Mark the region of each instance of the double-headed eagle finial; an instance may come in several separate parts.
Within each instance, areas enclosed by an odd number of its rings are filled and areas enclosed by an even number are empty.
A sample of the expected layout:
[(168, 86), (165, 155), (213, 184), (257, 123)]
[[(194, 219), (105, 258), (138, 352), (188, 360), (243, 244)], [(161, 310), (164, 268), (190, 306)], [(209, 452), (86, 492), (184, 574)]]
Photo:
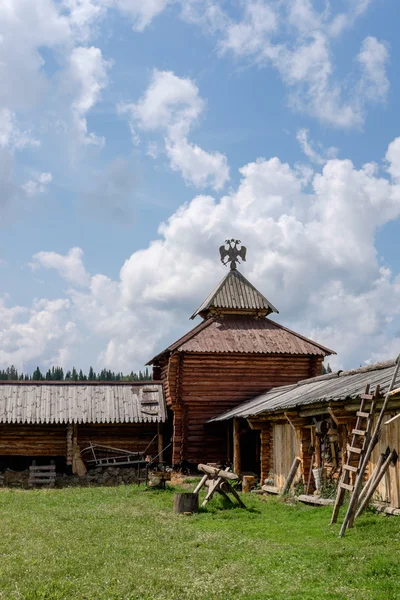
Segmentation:
[[(239, 256), (244, 263), (246, 260), (246, 256), (247, 248), (241, 244), (241, 240), (237, 240), (233, 239), (225, 240), (225, 245), (222, 245), (219, 249), (221, 261), (225, 266), (230, 262), (230, 269), (232, 270), (236, 269), (236, 264), (240, 264)], [(237, 248), (239, 244), (241, 247)], [(225, 248), (227, 244), (228, 248)]]

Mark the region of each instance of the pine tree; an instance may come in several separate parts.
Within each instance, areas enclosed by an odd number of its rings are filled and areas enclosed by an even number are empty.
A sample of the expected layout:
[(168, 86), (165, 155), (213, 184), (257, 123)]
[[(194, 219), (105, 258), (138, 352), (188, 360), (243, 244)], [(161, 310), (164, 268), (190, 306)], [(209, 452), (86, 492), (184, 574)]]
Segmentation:
[(39, 367), (37, 367), (33, 373), (32, 376), (32, 380), (44, 380), (44, 378), (41, 372)]

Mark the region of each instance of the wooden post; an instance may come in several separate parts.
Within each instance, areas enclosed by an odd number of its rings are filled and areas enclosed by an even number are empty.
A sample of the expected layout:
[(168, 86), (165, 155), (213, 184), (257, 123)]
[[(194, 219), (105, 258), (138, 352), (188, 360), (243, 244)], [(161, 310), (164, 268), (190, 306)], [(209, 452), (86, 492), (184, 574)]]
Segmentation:
[(161, 423), (157, 423), (158, 443), (158, 461), (161, 462), (163, 461), (163, 438), (162, 425)]
[(294, 460), (291, 468), (282, 491), (282, 495), (288, 493), (291, 485), (292, 484), (299, 466), (302, 460), (298, 457), (297, 456)]
[(240, 474), (241, 472), (241, 466), (240, 443), (240, 422), (239, 418), (235, 417), (233, 421), (233, 469), (235, 473)]
[(183, 513), (190, 513), (198, 512), (198, 493), (174, 493), (174, 512), (182, 514)]
[(66, 444), (67, 448), (66, 457), (66, 464), (70, 466), (72, 465), (73, 457), (73, 425), (68, 423), (67, 428), (67, 440)]

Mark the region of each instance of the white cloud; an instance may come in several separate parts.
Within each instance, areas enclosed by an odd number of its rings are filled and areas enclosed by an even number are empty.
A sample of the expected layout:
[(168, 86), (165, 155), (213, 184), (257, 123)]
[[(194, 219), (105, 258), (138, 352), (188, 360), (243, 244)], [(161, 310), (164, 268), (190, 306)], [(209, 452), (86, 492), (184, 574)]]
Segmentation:
[(166, 152), (170, 159), (172, 169), (181, 172), (186, 181), (198, 187), (212, 186), (216, 190), (221, 189), (229, 178), (229, 169), (226, 157), (218, 152), (208, 152), (196, 145), (189, 143), (187, 137), (193, 125), (197, 122), (205, 107), (204, 100), (200, 97), (198, 88), (194, 82), (187, 78), (180, 78), (172, 72), (153, 70), (151, 81), (143, 96), (138, 102), (118, 106), (121, 114), (127, 113), (130, 118), (130, 127), (134, 134), (134, 140), (138, 140), (136, 132), (137, 128), (144, 132), (159, 132), (165, 136), (165, 146)]
[(107, 86), (108, 80), (107, 71), (111, 66), (111, 61), (104, 60), (100, 48), (93, 47), (80, 47), (74, 48), (70, 55), (68, 67), (66, 75), (67, 81), (67, 86), (71, 86), (74, 95), (74, 99), (71, 106), (73, 117), (73, 121), (78, 139), (87, 144), (93, 144), (102, 146), (105, 138), (99, 137), (92, 133), (88, 133), (86, 115), (91, 108), (98, 102), (102, 90)]
[(30, 265), (33, 270), (40, 268), (55, 269), (60, 276), (70, 283), (85, 286), (89, 284), (89, 276), (86, 271), (82, 261), (83, 253), (80, 248), (72, 248), (66, 255), (62, 255), (55, 252), (48, 252), (42, 251), (37, 253), (33, 256), (33, 260)]
[(133, 29), (136, 31), (142, 31), (150, 24), (153, 19), (164, 11), (169, 4), (172, 4), (172, 0), (105, 0), (108, 5), (115, 6), (124, 14), (125, 14), (131, 18), (133, 22)]
[(51, 173), (45, 172), (43, 173), (39, 173), (35, 174), (34, 178), (27, 181), (22, 187), (27, 195), (31, 196), (35, 195), (39, 193), (43, 193), (47, 191), (47, 187), (50, 183), (52, 181), (52, 177)]
[(386, 46), (373, 37), (367, 37), (362, 44), (360, 52), (357, 57), (362, 69), (362, 76), (359, 84), (360, 90), (360, 96), (366, 97), (371, 101), (376, 103), (385, 101), (389, 88), (389, 82), (387, 78), (385, 69), (389, 56)]
[(299, 130), (296, 135), (296, 138), (300, 145), (303, 152), (311, 162), (322, 165), (329, 159), (336, 157), (337, 152), (337, 148), (331, 147), (326, 150), (322, 149), (324, 148), (315, 149), (314, 145), (309, 138), (309, 131), (304, 128)]
[(62, 345), (71, 346), (77, 343), (77, 333), (74, 325), (68, 321), (67, 316), (71, 306), (70, 301), (66, 299), (48, 300), (44, 299), (33, 302), (32, 307), (28, 308), (19, 306), (7, 307), (5, 301), (0, 298), (0, 365), (4, 367), (14, 365), (20, 370), (24, 369), (26, 364), (31, 364), (28, 368), (33, 369), (35, 364), (43, 363), (47, 357), (63, 356)]
[(289, 104), (297, 110), (311, 115), (321, 121), (340, 128), (359, 127), (363, 124), (368, 103), (385, 102), (389, 86), (385, 70), (389, 54), (386, 46), (372, 37), (365, 38), (357, 58), (362, 70), (359, 79), (352, 82), (340, 82), (335, 75), (335, 71), (332, 40), (354, 25), (355, 21), (367, 10), (371, 0), (357, 0), (351, 4), (346, 12), (335, 12), (333, 5), (326, 5), (319, 13), (309, 0), (293, 0), (289, 2), (273, 3), (261, 0), (250, 0), (243, 4), (243, 16), (235, 20), (222, 11), (221, 5), (211, 0), (192, 0), (183, 8), (182, 16), (189, 22), (198, 24), (210, 34), (217, 36), (219, 53), (232, 53), (236, 58), (249, 60), (260, 66), (272, 67), (277, 70), (288, 89)]
[(229, 177), (229, 169), (226, 156), (218, 152), (209, 153), (203, 150), (198, 146), (188, 143), (186, 138), (177, 139), (175, 142), (166, 141), (166, 151), (171, 161), (171, 169), (182, 172), (182, 175), (186, 182), (191, 183), (199, 188), (211, 186), (216, 190), (222, 189)]
[(28, 146), (36, 147), (40, 145), (39, 141), (32, 138), (29, 131), (21, 131), (17, 125), (15, 113), (7, 108), (0, 108), (0, 148), (21, 149)]
[[(375, 246), (376, 230), (400, 215), (400, 186), (397, 180), (400, 142), (396, 139), (389, 147), (386, 157), (388, 170), (393, 179), (378, 176), (377, 168), (370, 163), (358, 170), (349, 160), (330, 159), (304, 189), (301, 173), (276, 157), (249, 163), (240, 170), (242, 178), (237, 189), (217, 200), (211, 196), (197, 196), (188, 204), (182, 205), (159, 229), (159, 237), (146, 248), (132, 254), (122, 266), (119, 279), (115, 281), (101, 274), (89, 276), (84, 267), (81, 249), (72, 249), (66, 256), (44, 252), (36, 254), (32, 263), (38, 267), (56, 269), (68, 282), (79, 285), (82, 289), (70, 289), (60, 312), (64, 322), (74, 323), (82, 338), (80, 350), (88, 356), (84, 340), (89, 340), (97, 350), (97, 364), (124, 370), (140, 368), (147, 359), (189, 329), (188, 316), (225, 273), (217, 258), (217, 248), (228, 235), (241, 239), (248, 247), (248, 260), (243, 268), (246, 276), (280, 309), (279, 321), (337, 350), (340, 356), (329, 360), (333, 366), (354, 366), (377, 357), (384, 358), (393, 353), (400, 328), (400, 275), (383, 266), (378, 258)], [(3, 330), (6, 341), (2, 356), (5, 363), (13, 358), (13, 339), (21, 357), (25, 354), (18, 333), (14, 339), (14, 324), (29, 323), (32, 316), (31, 308), (7, 309)], [(43, 359), (55, 355), (58, 347), (76, 357), (76, 348), (66, 343), (65, 333), (58, 324), (59, 336), (49, 351), (41, 346)]]

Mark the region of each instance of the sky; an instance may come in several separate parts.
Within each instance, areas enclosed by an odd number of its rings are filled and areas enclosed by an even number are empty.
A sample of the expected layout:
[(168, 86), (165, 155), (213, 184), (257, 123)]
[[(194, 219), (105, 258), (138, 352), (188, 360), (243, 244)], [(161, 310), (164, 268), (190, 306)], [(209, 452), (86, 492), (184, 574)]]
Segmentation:
[(395, 0), (37, 0), (0, 0), (0, 369), (12, 365), (25, 372), (54, 366), (134, 371), (195, 325), (189, 317), (228, 270), (219, 262), (218, 247), (228, 238), (240, 239), (248, 249), (247, 261), (238, 268), (280, 311), (272, 319), (338, 352), (328, 360), (333, 368), (351, 368), (396, 356), (400, 351), (400, 114), (398, 108), (400, 45), (397, 29), (400, 7)]

